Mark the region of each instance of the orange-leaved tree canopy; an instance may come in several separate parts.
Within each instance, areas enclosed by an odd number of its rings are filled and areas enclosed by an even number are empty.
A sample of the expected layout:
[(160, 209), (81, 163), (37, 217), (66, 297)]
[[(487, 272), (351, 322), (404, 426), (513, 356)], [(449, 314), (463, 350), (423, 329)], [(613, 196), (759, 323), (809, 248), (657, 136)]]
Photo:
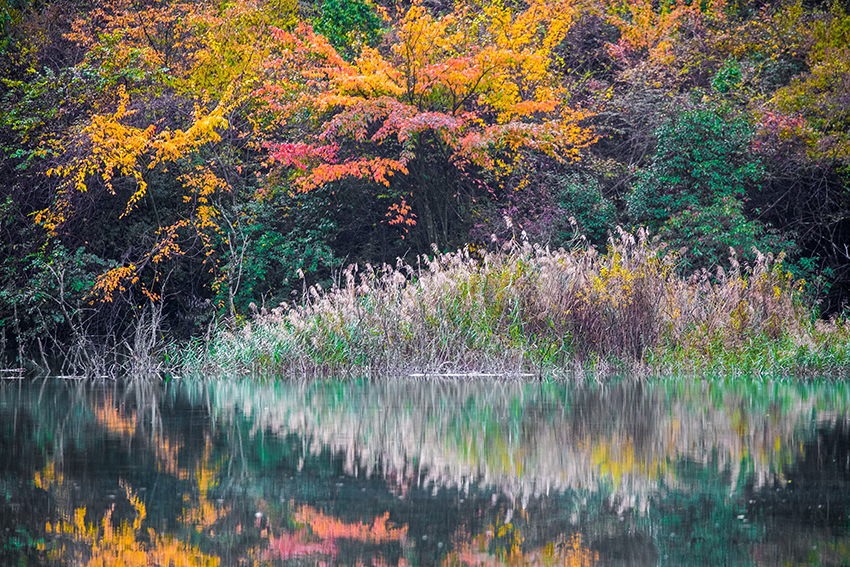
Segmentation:
[[(462, 181), (480, 171), (496, 177), (507, 174), (525, 154), (539, 152), (565, 160), (578, 158), (581, 149), (596, 141), (593, 131), (581, 124), (587, 113), (568, 107), (566, 94), (559, 86), (556, 73), (551, 72), (552, 54), (568, 30), (574, 10), (569, 0), (535, 0), (520, 12), (497, 1), (481, 6), (459, 4), (451, 13), (434, 17), (417, 1), (403, 16), (380, 48), (367, 48), (350, 64), (306, 24), (289, 33), (278, 29), (279, 56), (269, 62), (276, 78), (257, 91), (258, 99), (265, 103), (256, 118), (267, 134), (271, 160), (289, 174), (295, 187), (302, 192), (333, 183), (369, 182), (383, 197), (391, 200), (387, 217), (405, 230), (420, 221), (430, 242), (448, 246), (449, 223), (464, 217), (460, 207), (474, 199)], [(280, 93), (291, 93), (292, 69), (299, 69), (302, 86), (298, 96), (283, 97)]]

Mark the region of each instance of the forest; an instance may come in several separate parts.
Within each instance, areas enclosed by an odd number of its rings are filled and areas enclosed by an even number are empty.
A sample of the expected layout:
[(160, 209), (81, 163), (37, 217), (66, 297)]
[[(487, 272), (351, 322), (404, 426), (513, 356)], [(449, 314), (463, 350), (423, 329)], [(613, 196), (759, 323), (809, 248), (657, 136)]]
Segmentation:
[[(572, 360), (633, 359), (660, 369), (690, 366), (707, 356), (725, 368), (770, 366), (794, 373), (831, 364), (850, 369), (850, 333), (843, 319), (850, 289), (850, 2), (809, 0), (374, 0), (199, 0), (0, 0), (0, 355), (7, 365), (76, 368), (114, 358), (157, 365), (184, 352), (202, 369), (227, 350), (236, 370), (423, 367), (449, 359), (467, 371), (502, 352), (501, 367), (527, 371)], [(563, 289), (565, 274), (583, 274)]]

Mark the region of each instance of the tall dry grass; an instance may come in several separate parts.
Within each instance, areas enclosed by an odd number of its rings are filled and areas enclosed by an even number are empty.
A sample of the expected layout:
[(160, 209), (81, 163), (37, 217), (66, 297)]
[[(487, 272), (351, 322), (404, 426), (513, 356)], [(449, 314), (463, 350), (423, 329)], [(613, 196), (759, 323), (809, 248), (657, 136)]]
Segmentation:
[(192, 357), (189, 366), (198, 371), (290, 376), (388, 376), (420, 372), (598, 376), (614, 372), (669, 373), (841, 374), (848, 368), (848, 327), (842, 322), (816, 321), (802, 299), (801, 287), (782, 267), (780, 259), (759, 255), (754, 266), (741, 266), (732, 260), (732, 269), (680, 278), (676, 272), (676, 255), (641, 231), (634, 235), (621, 230), (610, 240), (605, 254), (593, 248), (555, 251), (527, 244), (512, 243), (499, 252), (476, 257), (465, 251), (418, 258), (414, 264), (350, 266), (331, 290), (311, 287), (300, 304), (282, 305), (242, 325), (219, 332)]

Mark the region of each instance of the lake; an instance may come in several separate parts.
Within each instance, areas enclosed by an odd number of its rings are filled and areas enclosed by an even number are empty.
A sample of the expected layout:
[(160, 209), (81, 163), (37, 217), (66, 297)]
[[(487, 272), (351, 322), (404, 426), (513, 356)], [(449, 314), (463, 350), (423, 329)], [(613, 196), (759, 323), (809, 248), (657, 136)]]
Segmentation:
[(0, 381), (0, 565), (441, 565), (674, 565), (850, 565), (850, 387), (843, 383), (680, 381), (583, 386), (569, 384), (485, 381), (261, 382), (246, 380), (87, 383), (52, 379)]

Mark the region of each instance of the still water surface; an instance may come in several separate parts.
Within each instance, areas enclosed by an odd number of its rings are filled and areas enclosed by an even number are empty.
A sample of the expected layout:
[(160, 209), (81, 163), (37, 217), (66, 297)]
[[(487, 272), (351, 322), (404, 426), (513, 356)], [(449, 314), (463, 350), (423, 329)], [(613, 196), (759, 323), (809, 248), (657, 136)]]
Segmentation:
[(269, 383), (238, 381), (85, 384), (50, 381), (0, 381), (0, 565), (528, 565), (850, 565), (850, 387), (846, 384), (676, 382), (585, 387), (571, 385), (485, 382)]

